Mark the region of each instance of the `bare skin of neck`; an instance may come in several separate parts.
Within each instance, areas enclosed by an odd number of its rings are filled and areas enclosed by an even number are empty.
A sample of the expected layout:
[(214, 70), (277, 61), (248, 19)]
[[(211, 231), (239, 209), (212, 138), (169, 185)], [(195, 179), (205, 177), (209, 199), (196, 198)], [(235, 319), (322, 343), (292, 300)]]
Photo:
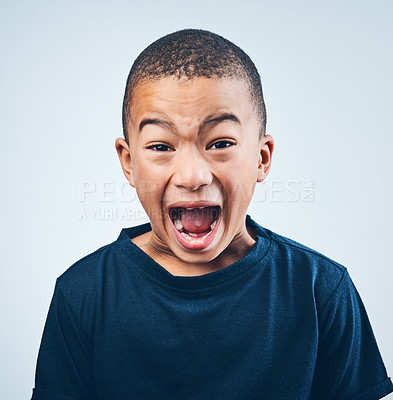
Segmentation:
[(212, 261), (205, 263), (187, 263), (179, 259), (172, 253), (151, 243), (155, 243), (152, 239), (152, 231), (147, 232), (130, 240), (155, 261), (170, 273), (175, 276), (198, 276), (217, 271), (226, 267), (236, 262), (245, 256), (255, 243), (255, 236), (254, 232), (248, 229), (248, 236), (247, 240), (234, 238), (233, 242), (228, 248)]

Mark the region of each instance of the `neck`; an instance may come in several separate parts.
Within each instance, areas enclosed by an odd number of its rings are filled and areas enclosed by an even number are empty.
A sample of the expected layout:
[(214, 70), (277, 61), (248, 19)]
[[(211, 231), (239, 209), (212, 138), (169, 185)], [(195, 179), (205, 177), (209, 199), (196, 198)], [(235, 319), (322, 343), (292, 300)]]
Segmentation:
[(161, 246), (157, 246), (156, 241), (152, 240), (152, 232), (150, 231), (132, 239), (132, 242), (170, 273), (175, 276), (199, 276), (220, 270), (238, 261), (246, 255), (255, 243), (254, 234), (251, 230), (247, 230), (248, 234), (246, 238), (235, 237), (228, 247), (216, 258), (206, 263), (191, 263), (185, 262), (180, 259), (168, 249)]

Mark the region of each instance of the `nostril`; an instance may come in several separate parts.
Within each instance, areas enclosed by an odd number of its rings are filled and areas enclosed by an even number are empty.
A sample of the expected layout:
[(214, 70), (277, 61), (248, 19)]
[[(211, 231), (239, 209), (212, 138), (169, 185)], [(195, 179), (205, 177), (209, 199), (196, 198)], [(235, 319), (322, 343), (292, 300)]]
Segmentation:
[(190, 187), (190, 191), (196, 191), (200, 188), (204, 186), (208, 186), (207, 185), (206, 183), (201, 183), (203, 184), (196, 185), (198, 186)]
[(210, 169), (210, 165), (204, 160), (200, 158), (193, 157), (192, 155), (184, 155), (179, 161), (176, 165), (172, 178), (172, 182), (175, 186), (180, 188), (184, 188), (190, 191), (196, 191), (203, 186), (206, 186), (213, 182), (213, 177)]
[(177, 181), (175, 184), (176, 187), (186, 189), (189, 191), (194, 192), (211, 184), (213, 180), (214, 179), (205, 179), (198, 181), (194, 179), (195, 180), (189, 181), (185, 181), (187, 180), (181, 181)]
[(205, 174), (200, 176), (196, 176), (191, 179), (187, 179), (183, 176), (176, 176), (172, 181), (175, 186), (180, 188), (184, 188), (190, 191), (196, 191), (203, 187), (210, 185), (213, 181), (213, 177), (210, 173), (209, 174)]

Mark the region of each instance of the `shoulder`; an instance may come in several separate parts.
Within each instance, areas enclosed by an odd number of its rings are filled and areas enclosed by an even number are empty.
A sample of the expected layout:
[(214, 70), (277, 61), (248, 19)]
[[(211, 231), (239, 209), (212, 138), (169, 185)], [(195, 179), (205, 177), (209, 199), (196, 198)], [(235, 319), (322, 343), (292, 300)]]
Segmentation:
[(132, 257), (129, 256), (130, 247), (132, 247), (131, 238), (139, 235), (148, 228), (145, 224), (138, 227), (123, 229), (116, 241), (101, 247), (95, 251), (83, 257), (68, 268), (57, 280), (57, 288), (62, 291), (69, 301), (81, 301), (87, 297), (91, 300), (95, 298), (103, 288), (103, 286), (111, 283), (120, 274), (132, 264)]
[(89, 304), (95, 303), (101, 290), (102, 284), (106, 271), (110, 270), (114, 262), (117, 257), (115, 252), (116, 242), (106, 245), (87, 255), (82, 258), (69, 267), (64, 273), (57, 278), (56, 286), (56, 290), (64, 296), (72, 308), (79, 309), (83, 304), (87, 305), (86, 298)]
[(334, 274), (336, 273), (341, 276), (347, 270), (344, 266), (325, 255), (307, 246), (287, 237), (281, 235), (261, 226), (249, 218), (249, 223), (256, 232), (257, 236), (271, 241), (270, 251), (270, 255), (280, 260), (284, 259), (288, 260), (288, 264), (300, 266), (303, 265), (317, 270), (321, 268)]
[(269, 268), (273, 270), (279, 281), (296, 288), (304, 293), (311, 291), (317, 305), (322, 308), (337, 289), (344, 283), (350, 279), (346, 267), (325, 255), (302, 244), (296, 241), (276, 233), (259, 225), (251, 220), (252, 227), (254, 228), (258, 236), (270, 240), (270, 247), (267, 255)]

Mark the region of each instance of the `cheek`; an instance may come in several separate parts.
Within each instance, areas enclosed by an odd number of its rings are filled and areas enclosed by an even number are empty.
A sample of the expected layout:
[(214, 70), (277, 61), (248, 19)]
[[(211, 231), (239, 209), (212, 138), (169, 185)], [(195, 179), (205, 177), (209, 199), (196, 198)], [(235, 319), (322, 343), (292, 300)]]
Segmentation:
[(155, 194), (157, 190), (156, 186), (151, 182), (146, 181), (143, 185), (140, 181), (136, 187), (138, 197), (143, 206), (147, 212), (154, 206), (156, 202), (155, 199)]
[(142, 155), (137, 153), (138, 154), (133, 155), (133, 161), (132, 169), (135, 182), (135, 186), (138, 194), (138, 196), (141, 202), (151, 200), (155, 195), (159, 193), (160, 189), (163, 179), (160, 173), (159, 169), (153, 167), (149, 161)]
[(137, 170), (135, 176), (136, 184), (136, 188), (137, 194), (139, 199), (146, 211), (149, 215), (155, 210), (160, 209), (162, 193), (163, 191), (163, 181), (153, 172), (146, 169), (143, 173), (139, 173)]
[(227, 197), (228, 202), (228, 206), (239, 207), (243, 209), (245, 207), (247, 208), (253, 194), (257, 178), (257, 168), (249, 168), (243, 163), (237, 168), (233, 168), (231, 171), (227, 170), (221, 181)]
[(149, 185), (148, 187), (144, 189), (138, 188), (137, 193), (138, 193), (138, 197), (144, 209), (147, 214), (152, 225), (155, 229), (160, 226), (162, 222), (164, 217), (164, 213), (162, 209), (162, 205), (160, 196), (158, 196), (159, 191), (154, 187)]

